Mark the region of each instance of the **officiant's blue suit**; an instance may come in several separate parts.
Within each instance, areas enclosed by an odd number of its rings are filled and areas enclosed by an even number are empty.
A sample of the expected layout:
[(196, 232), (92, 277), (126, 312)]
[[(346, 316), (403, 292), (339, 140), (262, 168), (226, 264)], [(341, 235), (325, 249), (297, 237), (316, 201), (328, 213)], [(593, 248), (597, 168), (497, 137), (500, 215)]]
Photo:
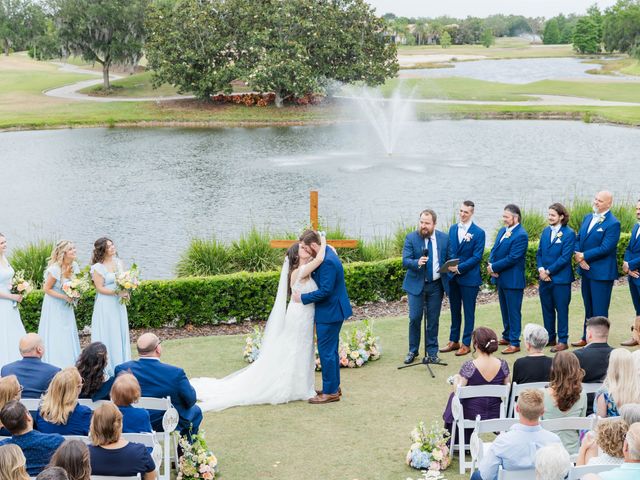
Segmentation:
[(614, 279), (618, 278), (617, 251), (617, 245), (620, 237), (621, 225), (617, 218), (609, 210), (601, 222), (597, 222), (589, 231), (589, 227), (594, 215), (590, 213), (584, 217), (583, 222), (577, 236), (575, 251), (584, 253), (584, 259), (589, 265), (589, 270), (585, 270), (579, 267), (577, 272), (582, 276), (581, 289), (585, 310), (585, 321), (583, 329), (583, 341), (586, 336), (586, 319), (596, 316), (608, 317)]
[(322, 368), (323, 390), (324, 394), (336, 394), (340, 385), (340, 369), (338, 349), (340, 331), (343, 321), (352, 315), (352, 310), (346, 287), (342, 263), (332, 249), (327, 248), (324, 261), (311, 275), (319, 288), (314, 291), (300, 295), (303, 304), (315, 303), (315, 317), (318, 351)]
[[(632, 229), (631, 236), (627, 249), (625, 251), (624, 259), (628, 264), (631, 271), (640, 269), (640, 237), (638, 237), (638, 231), (640, 228), (640, 224), (636, 224)], [(629, 275), (628, 281), (633, 304), (636, 312), (636, 316), (640, 316), (640, 278), (634, 278)]]
[(489, 264), (491, 263), (493, 272), (500, 275), (496, 278), (492, 278), (492, 282), (497, 286), (500, 306), (504, 329), (501, 337), (513, 346), (520, 347), (521, 321), (521, 309), (525, 284), (525, 261), (528, 244), (528, 234), (522, 225), (518, 224), (512, 229), (509, 238), (504, 238), (506, 227), (501, 228), (496, 237), (495, 242), (490, 254)]
[(552, 228), (549, 226), (542, 231), (536, 258), (538, 269), (543, 268), (549, 272), (552, 281), (539, 281), (539, 294), (541, 303), (544, 325), (549, 335), (549, 342), (556, 342), (556, 315), (557, 317), (557, 331), (558, 343), (568, 344), (568, 325), (569, 305), (571, 301), (571, 284), (575, 278), (572, 266), (572, 259), (575, 248), (576, 234), (569, 226), (561, 226), (557, 234), (552, 237)]
[(461, 243), (458, 239), (458, 224), (452, 226), (449, 230), (449, 250), (448, 259), (459, 259), (458, 269), (459, 273), (448, 273), (449, 283), (449, 299), (451, 314), (451, 324), (450, 341), (456, 343), (460, 341), (460, 333), (462, 321), (462, 309), (464, 309), (464, 331), (462, 335), (462, 343), (469, 347), (471, 343), (471, 338), (475, 322), (475, 312), (477, 296), (482, 282), (480, 266), (485, 246), (485, 231), (472, 222)]
[[(429, 280), (428, 275), (431, 258), (424, 266), (419, 266), (418, 262), (427, 246), (427, 240), (421, 236), (418, 231), (413, 231), (406, 236), (403, 251), (403, 267), (407, 270), (403, 283), (403, 290), (408, 293), (409, 313), (409, 351), (417, 356), (419, 348), (421, 335), (421, 325), (424, 316), (426, 335), (425, 341), (427, 356), (436, 358), (438, 351), (438, 340), (439, 318), (443, 296), (448, 290), (448, 277), (445, 273), (435, 280)], [(448, 258), (448, 236), (440, 231), (436, 230), (435, 235), (437, 246), (439, 266), (444, 265)]]

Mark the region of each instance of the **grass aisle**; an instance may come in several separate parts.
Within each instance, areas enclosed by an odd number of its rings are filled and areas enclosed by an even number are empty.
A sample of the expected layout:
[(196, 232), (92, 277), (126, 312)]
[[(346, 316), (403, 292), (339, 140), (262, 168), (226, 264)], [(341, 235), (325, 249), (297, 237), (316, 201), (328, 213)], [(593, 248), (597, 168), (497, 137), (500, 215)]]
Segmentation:
[[(253, 478), (286, 480), (303, 478), (310, 480), (379, 480), (415, 478), (417, 472), (404, 465), (404, 458), (410, 445), (409, 432), (420, 419), (441, 422), (441, 415), (450, 390), (445, 378), (458, 371), (463, 361), (472, 358), (459, 359), (450, 354), (442, 357), (451, 363), (446, 367), (433, 367), (437, 379), (431, 379), (422, 366), (397, 371), (407, 350), (407, 318), (376, 319), (373, 331), (381, 337), (383, 352), (381, 359), (360, 369), (342, 370), (343, 401), (317, 406), (302, 402), (276, 406), (271, 405), (233, 408), (219, 413), (206, 413), (203, 425), (207, 438), (219, 459), (223, 479)], [(228, 336), (167, 341), (164, 345), (164, 361), (184, 366), (189, 376), (223, 376), (247, 365), (242, 360), (243, 336)], [(614, 288), (611, 316), (614, 325), (610, 343), (615, 346), (628, 337), (633, 311), (627, 287)], [(487, 325), (499, 331), (501, 323), (498, 304), (479, 306), (477, 324)], [(583, 310), (579, 292), (574, 292), (570, 322), (572, 340), (577, 339), (581, 332)], [(523, 310), (525, 322), (542, 323), (538, 298), (525, 299)], [(440, 343), (446, 342), (449, 331), (450, 318), (447, 313), (441, 316)], [(457, 461), (445, 472), (448, 479), (469, 478), (457, 475)], [(347, 324), (342, 331), (352, 329), (355, 324)], [(513, 356), (508, 359), (512, 365)]]

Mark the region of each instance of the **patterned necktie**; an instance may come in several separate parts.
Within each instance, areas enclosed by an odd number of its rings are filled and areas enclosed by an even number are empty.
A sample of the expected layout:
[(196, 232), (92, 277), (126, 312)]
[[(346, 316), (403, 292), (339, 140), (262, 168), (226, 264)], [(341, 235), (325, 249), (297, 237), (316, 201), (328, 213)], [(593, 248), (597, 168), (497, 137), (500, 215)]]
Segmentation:
[(429, 282), (433, 280), (433, 264), (432, 253), (433, 249), (432, 242), (432, 237), (429, 237), (427, 246), (428, 250), (427, 272), (427, 279)]

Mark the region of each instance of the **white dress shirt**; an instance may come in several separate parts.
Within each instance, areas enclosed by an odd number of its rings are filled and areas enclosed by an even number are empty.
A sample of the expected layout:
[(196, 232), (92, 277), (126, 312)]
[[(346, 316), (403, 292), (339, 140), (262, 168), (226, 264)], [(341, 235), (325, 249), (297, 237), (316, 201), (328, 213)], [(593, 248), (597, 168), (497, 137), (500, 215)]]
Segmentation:
[(588, 228), (588, 233), (590, 232), (595, 225), (599, 222), (600, 218), (604, 218), (609, 211), (609, 209), (601, 214), (595, 214), (597, 213), (592, 214), (592, 218), (590, 224)]
[(511, 232), (511, 231), (519, 225), (519, 223), (516, 224), (511, 227), (508, 227), (505, 231), (505, 232), (500, 240), (500, 244), (507, 236), (507, 233)]
[[(433, 280), (436, 280), (440, 278), (440, 274), (439, 269), (440, 269), (438, 252), (437, 237), (434, 230), (434, 234), (430, 237), (432, 241), (432, 246), (431, 255), (433, 256), (432, 260), (433, 266)], [(425, 249), (428, 249), (428, 245), (429, 237), (424, 239), (425, 245)], [(426, 269), (426, 263), (425, 266)]]
[(561, 228), (561, 225), (558, 225), (551, 227), (551, 242), (553, 242)]
[(468, 232), (472, 224), (472, 221), (468, 221), (470, 222), (464, 223), (460, 222), (458, 225), (458, 229), (457, 233), (458, 237), (458, 243), (462, 243), (465, 236)]

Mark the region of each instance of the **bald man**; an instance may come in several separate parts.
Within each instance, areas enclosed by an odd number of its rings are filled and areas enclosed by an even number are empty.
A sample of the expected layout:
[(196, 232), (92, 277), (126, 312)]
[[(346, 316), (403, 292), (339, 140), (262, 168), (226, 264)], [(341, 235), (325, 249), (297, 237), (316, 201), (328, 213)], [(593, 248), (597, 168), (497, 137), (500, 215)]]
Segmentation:
[(41, 360), (44, 354), (44, 347), (43, 342), (40, 336), (34, 333), (30, 333), (21, 338), (19, 345), (19, 349), (22, 359), (12, 363), (3, 366), (0, 372), (0, 376), (15, 375), (23, 389), (22, 398), (40, 398), (47, 389), (53, 377), (60, 369)]
[(620, 223), (610, 210), (613, 203), (613, 195), (607, 191), (602, 191), (596, 194), (593, 204), (593, 213), (585, 216), (583, 222), (576, 239), (576, 251), (574, 255), (575, 260), (578, 264), (578, 272), (581, 277), (581, 289), (585, 311), (585, 320), (582, 339), (577, 342), (572, 342), (573, 347), (582, 347), (586, 345), (586, 319), (600, 315), (608, 318), (613, 284), (618, 275), (617, 254), (617, 245), (620, 237), (621, 227)]
[[(170, 365), (161, 362), (162, 348), (160, 339), (154, 333), (147, 333), (140, 336), (137, 342), (137, 350), (140, 357), (139, 360), (126, 362), (115, 367), (115, 377), (121, 372), (131, 372), (137, 379), (141, 388), (141, 396), (146, 397), (163, 398), (169, 396), (180, 417), (178, 427), (181, 435), (197, 434), (202, 418), (202, 410), (196, 405), (196, 393), (189, 381), (183, 369)], [(149, 412), (153, 429), (157, 431), (163, 431), (162, 422), (163, 412), (151, 410)]]

